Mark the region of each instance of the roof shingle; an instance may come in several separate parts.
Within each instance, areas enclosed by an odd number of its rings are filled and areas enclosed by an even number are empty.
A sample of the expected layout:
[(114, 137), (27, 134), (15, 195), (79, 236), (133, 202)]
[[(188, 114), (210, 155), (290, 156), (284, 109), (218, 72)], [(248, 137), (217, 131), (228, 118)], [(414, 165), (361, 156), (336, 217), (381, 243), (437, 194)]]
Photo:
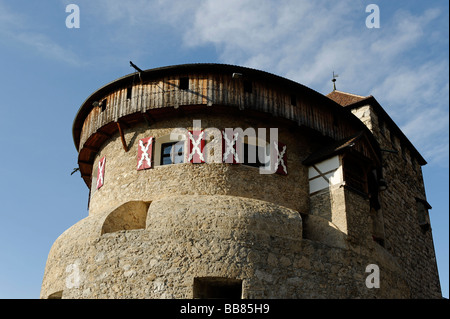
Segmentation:
[(326, 95), (329, 98), (344, 107), (360, 101), (366, 99), (367, 97), (357, 95), (339, 91), (336, 90)]

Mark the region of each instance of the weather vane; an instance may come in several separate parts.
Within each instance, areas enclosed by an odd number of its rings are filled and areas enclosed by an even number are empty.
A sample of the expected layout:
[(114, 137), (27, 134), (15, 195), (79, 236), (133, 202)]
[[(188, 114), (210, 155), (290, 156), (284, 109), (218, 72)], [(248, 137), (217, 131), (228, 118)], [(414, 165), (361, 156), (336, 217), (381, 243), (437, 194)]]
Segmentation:
[(338, 76), (338, 74), (335, 74), (333, 70), (333, 76), (331, 81), (333, 82), (333, 91), (337, 90), (336, 89), (336, 84), (335, 86), (336, 79)]

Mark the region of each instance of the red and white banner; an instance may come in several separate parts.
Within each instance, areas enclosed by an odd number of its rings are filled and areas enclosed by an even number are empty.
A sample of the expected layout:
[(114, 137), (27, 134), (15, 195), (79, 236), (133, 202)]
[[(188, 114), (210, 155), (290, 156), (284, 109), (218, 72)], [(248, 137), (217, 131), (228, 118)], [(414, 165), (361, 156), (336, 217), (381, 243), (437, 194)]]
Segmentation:
[(204, 163), (205, 161), (204, 154), (203, 156), (203, 151), (205, 146), (204, 131), (188, 131), (189, 148), (188, 152), (188, 162), (195, 163)]
[(137, 170), (143, 170), (148, 169), (152, 167), (152, 155), (153, 141), (153, 137), (150, 137), (139, 140), (138, 146), (137, 165)]
[(238, 132), (234, 132), (233, 130), (229, 131), (226, 130), (222, 132), (223, 139), (222, 142), (222, 163), (230, 163), (235, 164), (243, 162), (243, 158), (241, 158), (243, 154), (239, 154), (238, 150), (242, 150), (242, 141), (240, 137)]
[(99, 161), (98, 165), (97, 182), (97, 190), (103, 186), (104, 184), (104, 177), (105, 169), (106, 157), (104, 157)]
[(278, 174), (284, 175), (288, 175), (287, 168), (287, 156), (286, 152), (287, 150), (287, 146), (281, 142), (273, 141), (272, 145), (271, 156), (271, 163), (273, 163), (273, 171)]

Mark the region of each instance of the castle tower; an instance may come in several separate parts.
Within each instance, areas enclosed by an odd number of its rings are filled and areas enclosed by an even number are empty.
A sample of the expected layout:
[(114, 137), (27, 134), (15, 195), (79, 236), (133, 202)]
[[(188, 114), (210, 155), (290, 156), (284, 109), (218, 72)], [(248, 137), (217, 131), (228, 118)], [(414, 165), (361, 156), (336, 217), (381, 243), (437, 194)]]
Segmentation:
[[(222, 64), (188, 64), (141, 71), (122, 77), (95, 91), (80, 107), (73, 125), (73, 134), (81, 176), (89, 190), (89, 215), (67, 230), (55, 241), (49, 253), (40, 298), (394, 298), (441, 297), (428, 215), (420, 167), (425, 162), (404, 136), (395, 131), (408, 148), (409, 159), (416, 164), (409, 174), (419, 186), (409, 195), (403, 187), (399, 196), (412, 196), (401, 215), (392, 197), (398, 195), (397, 185), (406, 182), (395, 177), (398, 171), (386, 156), (383, 141), (360, 113), (366, 105), (381, 113), (374, 99), (359, 98), (366, 103), (346, 107), (302, 85), (278, 76), (254, 69)], [(384, 112), (382, 118), (394, 127)]]

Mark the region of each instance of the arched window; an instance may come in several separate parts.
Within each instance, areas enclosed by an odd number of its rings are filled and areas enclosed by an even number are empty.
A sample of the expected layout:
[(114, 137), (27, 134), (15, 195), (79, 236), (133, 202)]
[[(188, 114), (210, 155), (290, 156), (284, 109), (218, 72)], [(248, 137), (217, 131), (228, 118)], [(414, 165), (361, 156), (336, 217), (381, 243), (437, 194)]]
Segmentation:
[(147, 212), (150, 204), (142, 201), (132, 201), (124, 204), (117, 208), (108, 215), (105, 220), (102, 227), (101, 234), (111, 233), (123, 230), (145, 229), (146, 225)]
[(54, 293), (50, 295), (49, 295), (47, 299), (62, 299), (62, 297), (63, 291), (59, 291)]

